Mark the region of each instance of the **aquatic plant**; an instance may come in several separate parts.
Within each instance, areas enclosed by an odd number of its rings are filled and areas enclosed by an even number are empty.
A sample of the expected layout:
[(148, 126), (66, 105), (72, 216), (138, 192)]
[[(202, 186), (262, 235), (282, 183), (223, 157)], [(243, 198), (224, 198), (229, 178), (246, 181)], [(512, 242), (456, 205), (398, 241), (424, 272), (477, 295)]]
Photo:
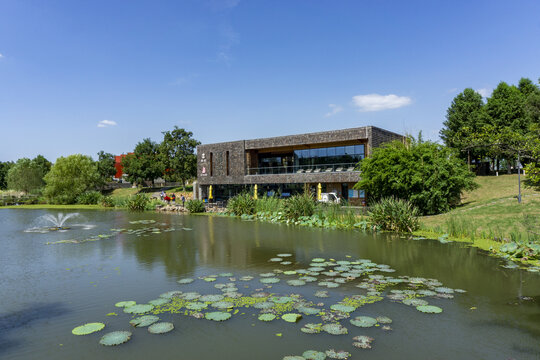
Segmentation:
[(99, 342), (101, 345), (108, 346), (112, 346), (119, 345), (126, 342), (130, 340), (131, 338), (132, 333), (128, 331), (114, 331), (104, 335), (100, 340)]
[(344, 360), (348, 359), (351, 355), (350, 353), (343, 350), (341, 350), (337, 351), (333, 349), (330, 349), (325, 352), (328, 358), (335, 359), (339, 359)]
[(357, 336), (353, 338), (353, 346), (364, 349), (371, 349), (371, 343), (372, 343), (374, 339), (372, 337), (366, 336), (360, 335), (362, 336)]
[(326, 359), (326, 354), (323, 352), (321, 352), (313, 350), (306, 350), (302, 355), (303, 358), (307, 360), (322, 360)]
[(419, 306), (428, 305), (428, 302), (422, 299), (416, 298), (407, 298), (402, 301), (403, 304), (416, 307)]
[(134, 301), (120, 301), (122, 302), (118, 302), (114, 305), (117, 307), (125, 308), (128, 307), (135, 305), (137, 303)]
[(423, 305), (421, 306), (417, 306), (416, 309), (421, 312), (426, 313), (441, 313), (443, 310), (439, 307), (431, 305)]
[(185, 307), (190, 310), (194, 310), (199, 311), (207, 308), (208, 306), (209, 305), (203, 302), (199, 302), (195, 301), (197, 302), (188, 302)]
[(190, 199), (186, 201), (185, 206), (189, 213), (201, 213), (205, 212), (205, 205), (203, 201), (202, 200), (194, 199)]
[(298, 322), (302, 317), (302, 315), (293, 313), (286, 313), (288, 314), (283, 314), (281, 317), (284, 321), (294, 323)]
[(342, 304), (334, 304), (329, 307), (333, 310), (351, 313), (352, 311), (356, 310), (356, 307), (344, 305)]
[(193, 282), (195, 280), (191, 278), (183, 278), (185, 279), (181, 279), (177, 281), (177, 283), (182, 284), (189, 284)]
[(312, 334), (320, 333), (322, 330), (322, 324), (306, 323), (301, 329), (301, 331), (305, 333)]
[(371, 327), (377, 324), (377, 320), (374, 318), (366, 316), (358, 316), (350, 320), (350, 323), (358, 327), (367, 328)]
[(152, 315), (146, 315), (130, 320), (130, 324), (135, 327), (144, 327), (149, 326), (159, 321), (159, 317)]
[(155, 299), (148, 302), (150, 305), (159, 306), (167, 303), (171, 300), (170, 299), (164, 298), (158, 298), (160, 299)]
[(154, 334), (161, 334), (166, 333), (171, 331), (175, 328), (174, 327), (173, 323), (167, 322), (159, 322), (161, 323), (156, 323), (148, 327), (148, 332)]
[(348, 333), (348, 331), (345, 327), (338, 323), (330, 323), (322, 326), (321, 329), (326, 332), (332, 335), (343, 335)]
[(390, 317), (382, 316), (378, 316), (377, 318), (376, 316), (376, 321), (381, 324), (388, 324), (392, 323), (392, 319), (388, 318)]
[(105, 326), (105, 324), (99, 322), (96, 322), (92, 323), (88, 323), (77, 327), (72, 330), (72, 334), (77, 335), (87, 335), (96, 332), (101, 331)]
[(258, 320), (267, 322), (270, 321), (274, 320), (276, 317), (276, 315), (270, 313), (267, 313), (259, 315)]
[(227, 309), (232, 308), (234, 307), (234, 303), (226, 301), (219, 301), (211, 304), (212, 307), (223, 310)]
[(200, 301), (207, 302), (215, 302), (223, 300), (225, 298), (224, 295), (214, 294), (210, 295), (204, 295), (199, 298)]
[(233, 316), (229, 313), (225, 312), (211, 312), (205, 314), (205, 318), (209, 320), (218, 321), (224, 321), (229, 319)]
[(146, 313), (154, 309), (154, 306), (149, 304), (136, 304), (138, 305), (134, 305), (127, 307), (124, 308), (124, 312), (132, 314), (141, 314)]
[(259, 279), (260, 282), (264, 284), (270, 284), (277, 283), (281, 280), (279, 278), (271, 277), (272, 278), (267, 278)]

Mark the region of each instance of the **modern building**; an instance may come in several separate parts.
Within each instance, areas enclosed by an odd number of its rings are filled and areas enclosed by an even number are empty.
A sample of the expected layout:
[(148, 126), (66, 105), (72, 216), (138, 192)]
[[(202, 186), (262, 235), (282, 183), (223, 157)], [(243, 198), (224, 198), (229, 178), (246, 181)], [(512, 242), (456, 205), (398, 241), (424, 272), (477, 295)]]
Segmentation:
[(259, 196), (276, 194), (285, 197), (310, 189), (314, 192), (319, 188), (323, 192), (334, 192), (354, 205), (365, 204), (366, 194), (361, 190), (356, 190), (352, 187), (361, 177), (356, 165), (375, 148), (388, 141), (405, 139), (402, 135), (371, 126), (323, 132), (199, 145), (197, 149), (197, 198), (217, 201), (226, 199), (242, 191), (256, 191)]

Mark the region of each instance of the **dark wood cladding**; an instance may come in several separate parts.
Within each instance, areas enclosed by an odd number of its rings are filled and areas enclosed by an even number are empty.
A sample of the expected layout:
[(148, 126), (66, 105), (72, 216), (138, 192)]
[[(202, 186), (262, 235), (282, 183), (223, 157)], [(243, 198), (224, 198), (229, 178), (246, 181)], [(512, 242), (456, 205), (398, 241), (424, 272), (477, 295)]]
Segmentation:
[[(257, 167), (259, 153), (271, 151), (290, 151), (294, 149), (303, 149), (316, 147), (337, 146), (355, 144), (366, 144), (366, 156), (370, 156), (372, 147), (377, 147), (386, 142), (398, 139), (403, 140), (403, 136), (377, 127), (367, 126), (357, 128), (275, 137), (201, 145), (197, 147), (197, 178), (200, 185), (221, 184), (254, 184), (287, 183), (319, 183), (357, 182), (359, 178), (359, 173), (355, 171), (349, 172), (339, 172), (299, 174), (251, 175), (246, 175), (246, 167)], [(210, 173), (210, 158), (212, 158), (212, 177)]]

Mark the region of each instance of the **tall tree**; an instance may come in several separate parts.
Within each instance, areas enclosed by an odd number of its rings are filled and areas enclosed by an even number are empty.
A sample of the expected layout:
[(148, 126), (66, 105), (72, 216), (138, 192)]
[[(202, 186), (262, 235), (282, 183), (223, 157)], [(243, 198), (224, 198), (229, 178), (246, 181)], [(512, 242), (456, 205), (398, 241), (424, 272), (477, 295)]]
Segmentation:
[[(525, 101), (524, 109), (526, 120), (529, 125), (535, 124), (540, 125), (540, 88), (529, 79), (521, 78), (519, 85), (519, 89), (526, 98)], [(540, 82), (540, 78), (538, 81)]]
[(115, 158), (113, 154), (109, 153), (105, 153), (104, 151), (100, 151), (98, 154), (97, 169), (103, 184), (104, 184), (112, 180), (112, 178), (116, 173), (115, 162)]
[(36, 162), (27, 158), (20, 158), (9, 170), (7, 176), (7, 187), (13, 190), (22, 191), (26, 193), (39, 189), (45, 184), (43, 179), (44, 175), (42, 167)]
[(46, 159), (43, 155), (37, 155), (32, 161), (38, 165), (41, 169), (44, 177), (50, 170), (52, 165), (52, 163)]
[(14, 164), (13, 162), (9, 161), (5, 162), (0, 162), (0, 189), (7, 189), (7, 175), (9, 170)]
[(159, 145), (147, 138), (138, 143), (135, 148), (133, 154), (128, 154), (122, 161), (122, 165), (127, 176), (128, 181), (141, 185), (146, 181), (150, 181), (152, 182), (159, 177), (163, 176), (164, 167), (159, 156)]
[(499, 129), (506, 127), (508, 127), (515, 131), (522, 133), (527, 130), (527, 124), (524, 111), (525, 97), (522, 93), (516, 86), (510, 85), (504, 82), (500, 82), (493, 92), (486, 105), (486, 111), (489, 117), (490, 124)]
[(96, 162), (89, 156), (79, 154), (76, 154), (65, 157), (58, 158), (45, 177), (46, 184), (44, 194), (49, 201), (53, 203), (66, 204), (71, 204), (76, 202), (77, 197), (87, 191), (97, 189), (101, 181)]
[(164, 138), (160, 146), (160, 156), (165, 169), (164, 175), (166, 180), (173, 181), (180, 181), (185, 189), (186, 181), (196, 176), (196, 168), (197, 162), (195, 152), (196, 147), (200, 142), (192, 138), (193, 133), (182, 128), (175, 126), (173, 130), (163, 132)]
[[(466, 148), (471, 141), (470, 134), (476, 132), (484, 125), (486, 118), (482, 96), (471, 88), (467, 88), (461, 93), (456, 96), (447, 110), (446, 120), (443, 124), (443, 128), (440, 132), (440, 136), (446, 146), (460, 151)], [(478, 158), (483, 155), (481, 151), (474, 149), (470, 155), (474, 158)], [(467, 157), (467, 153), (460, 152), (460, 157)]]

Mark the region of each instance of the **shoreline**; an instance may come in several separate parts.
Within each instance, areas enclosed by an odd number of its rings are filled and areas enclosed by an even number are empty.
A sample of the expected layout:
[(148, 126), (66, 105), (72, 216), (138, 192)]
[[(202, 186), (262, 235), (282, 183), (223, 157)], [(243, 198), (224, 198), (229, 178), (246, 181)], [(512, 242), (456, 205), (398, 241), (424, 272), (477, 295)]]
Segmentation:
[[(508, 255), (499, 251), (500, 247), (505, 243), (483, 238), (472, 239), (467, 237), (450, 237), (445, 237), (445, 241), (461, 243), (467, 246), (474, 247), (483, 251), (490, 255), (495, 256), (501, 259), (506, 259), (522, 265), (531, 266), (540, 266), (540, 260), (525, 260), (517, 258), (509, 258)], [(64, 205), (42, 204), (33, 204), (31, 205), (13, 205), (0, 207), (0, 209), (46, 209), (59, 210), (63, 209), (72, 210), (94, 210), (109, 211), (114, 210), (129, 211), (124, 208), (106, 207), (99, 205), (84, 205), (80, 204)], [(207, 212), (190, 214), (189, 212), (175, 210), (169, 211), (165, 211), (162, 209), (155, 209), (153, 210), (145, 210), (145, 212), (167, 213), (181, 215), (212, 216), (231, 217), (241, 219), (243, 216), (233, 216), (227, 215), (222, 212)], [(415, 237), (422, 237), (428, 240), (437, 240), (446, 235), (439, 232), (427, 229), (422, 229), (409, 233), (395, 233), (397, 234)], [(274, 222), (259, 218), (255, 215), (252, 220), (262, 221), (268, 223), (274, 223)], [(290, 223), (286, 225), (315, 227), (313, 226)], [(331, 226), (327, 227), (322, 226), (318, 228), (333, 229)], [(351, 230), (349, 229), (341, 229), (344, 230)], [(284, 222), (277, 222), (282, 223), (287, 224)]]

